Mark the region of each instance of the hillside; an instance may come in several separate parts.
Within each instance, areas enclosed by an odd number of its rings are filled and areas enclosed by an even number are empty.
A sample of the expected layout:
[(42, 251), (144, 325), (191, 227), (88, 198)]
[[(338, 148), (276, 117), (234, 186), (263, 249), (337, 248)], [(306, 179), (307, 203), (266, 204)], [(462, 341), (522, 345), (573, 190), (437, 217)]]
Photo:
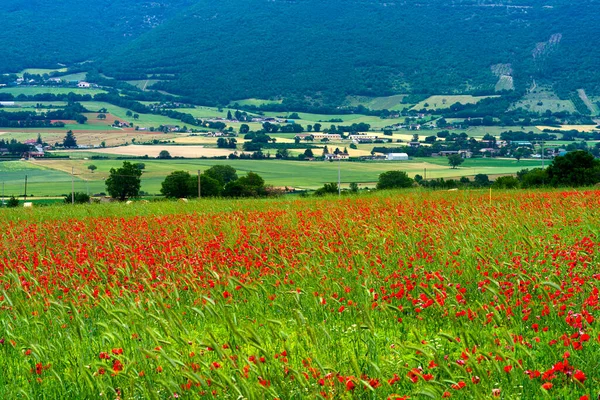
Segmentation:
[(1, 0), (0, 5), (0, 13), (2, 24), (0, 31), (0, 40), (3, 57), (0, 57), (0, 72), (17, 72), (26, 68), (53, 68), (61, 64), (71, 65), (78, 62), (101, 59), (116, 48), (163, 23), (183, 8), (191, 4), (193, 0), (119, 0), (103, 1), (81, 0)]
[(342, 104), (348, 96), (382, 96), (411, 93), (430, 94), (474, 93), (491, 94), (496, 90), (525, 90), (535, 80), (538, 84), (551, 85), (561, 98), (567, 99), (578, 89), (584, 89), (589, 96), (600, 96), (600, 54), (592, 49), (600, 29), (595, 20), (600, 13), (600, 3), (595, 0), (570, 1), (564, 0), (508, 0), (503, 2), (484, 0), (443, 0), (387, 2), (380, 0), (224, 0), (216, 2), (205, 0), (117, 0), (109, 2), (64, 0), (5, 0), (0, 3), (3, 28), (0, 32), (4, 56), (0, 61), (0, 72), (15, 72), (27, 67), (53, 67), (90, 60), (85, 68), (98, 68), (107, 75), (126, 80), (153, 78), (154, 88), (189, 96), (198, 102), (227, 104), (232, 100), (251, 98), (292, 98), (328, 104)]
[(345, 95), (387, 95), (397, 93), (447, 93), (479, 90), (493, 91), (499, 79), (523, 90), (535, 78), (551, 82), (564, 95), (583, 86), (589, 93), (600, 94), (599, 76), (595, 69), (600, 63), (600, 54), (592, 52), (591, 45), (600, 28), (594, 21), (600, 10), (600, 3), (590, 0), (574, 3), (563, 0), (549, 0), (543, 4), (534, 0), (511, 1), (502, 6), (483, 1), (382, 2), (377, 0), (353, 1), (334, 0), (325, 2), (314, 0), (273, 1), (261, 0), (229, 0), (210, 2), (203, 0), (165, 24), (140, 37), (116, 52), (103, 63), (106, 72), (116, 76), (136, 72), (177, 74), (176, 80), (158, 83), (159, 88), (192, 96), (199, 100), (227, 100), (254, 97), (293, 96), (324, 97), (325, 101), (339, 101)]

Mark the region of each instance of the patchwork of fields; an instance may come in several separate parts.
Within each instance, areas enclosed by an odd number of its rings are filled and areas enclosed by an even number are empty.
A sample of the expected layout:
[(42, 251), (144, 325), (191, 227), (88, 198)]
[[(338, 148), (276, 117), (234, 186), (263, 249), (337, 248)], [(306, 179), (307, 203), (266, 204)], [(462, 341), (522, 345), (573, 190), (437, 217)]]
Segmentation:
[[(362, 188), (369, 187), (374, 188), (380, 174), (390, 170), (404, 170), (411, 176), (419, 174), (428, 178), (456, 178), (481, 174), (498, 175), (513, 174), (524, 168), (532, 168), (540, 166), (542, 162), (533, 160), (495, 159), (469, 159), (457, 169), (451, 169), (445, 158), (424, 158), (410, 161), (396, 162), (328, 162), (321, 161), (309, 162), (278, 160), (214, 160), (208, 159), (184, 160), (180, 159), (164, 160), (149, 159), (129, 160), (133, 162), (143, 162), (145, 166), (142, 182), (141, 190), (151, 194), (160, 194), (161, 183), (167, 175), (174, 171), (183, 170), (196, 174), (198, 170), (205, 170), (215, 165), (232, 165), (241, 176), (247, 172), (255, 172), (262, 176), (268, 184), (280, 187), (286, 186), (301, 189), (315, 189), (329, 182), (337, 182), (340, 168), (342, 186), (346, 187), (354, 181)], [(0, 183), (5, 180), (5, 195), (23, 195), (25, 174), (29, 176), (28, 193), (38, 196), (55, 196), (71, 192), (71, 171), (74, 170), (75, 191), (98, 193), (106, 191), (104, 181), (109, 175), (109, 170), (121, 166), (123, 161), (99, 159), (53, 160), (48, 159), (29, 162), (23, 161), (0, 162)], [(92, 164), (98, 169), (92, 173), (86, 167)], [(93, 151), (88, 155), (104, 155)], [(35, 169), (35, 175), (30, 174), (31, 167)], [(154, 148), (161, 149), (160, 145)]]

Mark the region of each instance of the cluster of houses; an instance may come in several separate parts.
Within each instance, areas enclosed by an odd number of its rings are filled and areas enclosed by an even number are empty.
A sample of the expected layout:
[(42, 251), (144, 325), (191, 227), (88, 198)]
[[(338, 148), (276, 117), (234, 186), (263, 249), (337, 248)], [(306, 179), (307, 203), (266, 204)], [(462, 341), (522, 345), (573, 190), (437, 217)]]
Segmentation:
[[(339, 134), (324, 133), (318, 132), (311, 133), (304, 133), (295, 135), (295, 137), (301, 140), (305, 140), (308, 138), (312, 138), (313, 141), (322, 141), (326, 139), (330, 141), (339, 141), (343, 139), (341, 135)], [(347, 137), (355, 144), (367, 143), (371, 143), (375, 142), (379, 140), (388, 140), (377, 135), (369, 134), (352, 134)]]
[(57, 85), (65, 85), (69, 87), (86, 88), (98, 87), (98, 85), (90, 83), (85, 81), (75, 80), (66, 80), (59, 77), (52, 77), (47, 79), (39, 80), (33, 79), (31, 78), (27, 79), (23, 77), (19, 77), (12, 83), (4, 84), (0, 85), (5, 87), (8, 86), (33, 85), (43, 84), (56, 86)]

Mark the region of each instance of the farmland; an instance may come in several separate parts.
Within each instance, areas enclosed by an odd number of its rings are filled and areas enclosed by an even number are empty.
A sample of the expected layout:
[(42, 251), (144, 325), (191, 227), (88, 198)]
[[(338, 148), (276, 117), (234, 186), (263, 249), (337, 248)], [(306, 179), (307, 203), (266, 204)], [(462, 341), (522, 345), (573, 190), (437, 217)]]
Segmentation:
[(499, 97), (497, 96), (479, 96), (477, 97), (469, 95), (434, 95), (436, 96), (431, 96), (425, 100), (415, 105), (412, 109), (419, 110), (424, 108), (433, 109), (441, 109), (450, 108), (450, 106), (456, 103), (467, 104), (475, 104), (484, 99), (492, 97)]
[(260, 200), (89, 206), (0, 211), (0, 280), (4, 286), (0, 300), (0, 360), (6, 373), (0, 374), (0, 398), (16, 397), (131, 398), (217, 397), (222, 398), (443, 398), (595, 398), (600, 382), (598, 334), (598, 256), (599, 192), (520, 191), (504, 192), (431, 192), (417, 190), (333, 199)]
[(40, 94), (64, 94), (73, 93), (81, 95), (89, 94), (90, 95), (94, 95), (100, 93), (105, 93), (105, 91), (100, 89), (90, 88), (70, 88), (56, 87), (40, 86), (38, 87), (14, 87), (0, 88), (0, 93), (9, 93), (15, 96), (21, 95), (21, 94), (29, 96)]
[(519, 101), (512, 106), (511, 109), (522, 108), (528, 111), (543, 113), (549, 110), (552, 112), (562, 112), (567, 111), (571, 113), (576, 111), (574, 104), (571, 100), (562, 100), (548, 87), (541, 86), (531, 90)]
[[(445, 158), (425, 158), (403, 162), (307, 162), (280, 160), (215, 160), (205, 159), (187, 160), (177, 159), (165, 160), (149, 159), (129, 160), (145, 163), (146, 167), (142, 176), (142, 191), (152, 194), (159, 194), (161, 182), (173, 171), (184, 170), (194, 173), (198, 170), (205, 170), (215, 165), (231, 165), (241, 174), (251, 171), (260, 174), (267, 183), (276, 186), (286, 186), (301, 189), (315, 189), (329, 182), (337, 182), (339, 166), (341, 173), (342, 186), (346, 187), (354, 181), (362, 188), (369, 187), (373, 189), (380, 173), (392, 170), (404, 170), (411, 176), (417, 174), (424, 175), (428, 178), (457, 178), (461, 176), (473, 176), (480, 173), (494, 175), (513, 174), (522, 169), (540, 166), (540, 161), (531, 160), (497, 159), (468, 159), (458, 169), (451, 169)], [(98, 155), (107, 156), (93, 151), (89, 152), (71, 152), (71, 156), (77, 156), (81, 159), (65, 160), (12, 161), (0, 163), (0, 184), (6, 173), (10, 172), (10, 179), (5, 182), (5, 191), (7, 195), (22, 195), (24, 190), (24, 179), (31, 167), (38, 171), (35, 176), (29, 176), (28, 193), (38, 196), (55, 196), (71, 192), (71, 171), (75, 174), (75, 191), (106, 192), (104, 181), (107, 177), (111, 168), (117, 168), (122, 165), (122, 160), (110, 159), (87, 160), (80, 157)], [(98, 169), (92, 173), (86, 167), (93, 163)], [(161, 151), (163, 146), (151, 146)]]
[(381, 110), (385, 109), (392, 110), (401, 110), (406, 108), (410, 108), (410, 105), (404, 104), (402, 102), (406, 95), (393, 95), (395, 96), (377, 97), (355, 96), (351, 96), (347, 98), (349, 105), (354, 106), (362, 105), (363, 106), (370, 109)]

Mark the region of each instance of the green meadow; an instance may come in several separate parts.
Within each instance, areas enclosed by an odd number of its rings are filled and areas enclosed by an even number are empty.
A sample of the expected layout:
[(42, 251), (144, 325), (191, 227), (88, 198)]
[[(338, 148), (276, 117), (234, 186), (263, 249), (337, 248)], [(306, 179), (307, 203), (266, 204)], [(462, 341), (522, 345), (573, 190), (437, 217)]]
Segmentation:
[[(167, 175), (176, 170), (184, 170), (195, 174), (199, 170), (205, 170), (215, 165), (227, 164), (237, 169), (240, 176), (250, 171), (260, 174), (265, 180), (267, 184), (305, 189), (315, 189), (328, 182), (337, 182), (339, 169), (343, 187), (355, 181), (362, 187), (374, 187), (379, 175), (383, 172), (391, 170), (404, 170), (411, 176), (419, 174), (428, 178), (457, 178), (461, 176), (471, 176), (482, 173), (492, 175), (513, 174), (524, 168), (532, 168), (542, 165), (540, 160), (523, 160), (519, 162), (513, 159), (469, 159), (457, 169), (450, 169), (445, 158), (427, 158), (401, 162), (326, 162), (322, 161), (306, 162), (283, 160), (232, 160), (192, 159), (180, 160), (132, 159), (131, 162), (143, 162), (145, 167), (142, 179), (142, 190), (150, 194), (159, 194), (161, 183)], [(114, 159), (94, 160), (52, 160), (48, 159), (32, 162), (20, 161), (0, 162), (0, 183), (5, 182), (5, 193), (19, 195), (24, 193), (24, 177), (28, 175), (28, 194), (39, 196), (56, 196), (71, 192), (71, 171), (74, 171), (75, 191), (105, 192), (104, 180), (109, 176), (110, 169), (120, 167), (123, 161)], [(86, 167), (92, 164), (98, 167), (92, 174)]]
[(15, 96), (21, 95), (21, 94), (29, 96), (40, 94), (64, 94), (73, 93), (83, 95), (87, 94), (92, 95), (100, 93), (105, 93), (105, 91), (101, 89), (93, 88), (75, 88), (53, 87), (38, 86), (30, 87), (20, 87), (8, 87), (0, 88), (0, 93), (9, 93)]

